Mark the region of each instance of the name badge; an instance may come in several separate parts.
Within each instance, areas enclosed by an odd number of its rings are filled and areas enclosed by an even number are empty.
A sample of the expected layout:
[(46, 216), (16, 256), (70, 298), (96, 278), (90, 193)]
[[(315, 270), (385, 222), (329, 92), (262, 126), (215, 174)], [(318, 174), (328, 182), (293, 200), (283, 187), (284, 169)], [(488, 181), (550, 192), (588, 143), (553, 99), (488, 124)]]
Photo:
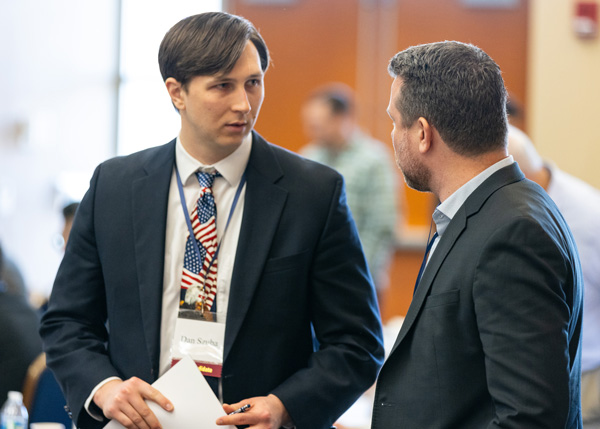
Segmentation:
[[(191, 310), (180, 310), (180, 315), (176, 321), (175, 332), (171, 352), (171, 360), (173, 365), (186, 356), (190, 356), (195, 362), (202, 373), (207, 376), (220, 378), (221, 374), (223, 362), (224, 339), (225, 333), (225, 324), (217, 321), (216, 314), (207, 312), (204, 313)], [(187, 319), (186, 315), (192, 317)]]

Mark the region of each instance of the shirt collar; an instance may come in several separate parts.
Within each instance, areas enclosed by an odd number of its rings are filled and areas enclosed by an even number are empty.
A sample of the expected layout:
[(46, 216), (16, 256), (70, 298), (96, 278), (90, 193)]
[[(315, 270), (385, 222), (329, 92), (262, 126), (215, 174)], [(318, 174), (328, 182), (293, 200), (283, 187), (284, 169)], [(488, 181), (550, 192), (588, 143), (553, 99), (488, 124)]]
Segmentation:
[(244, 139), (241, 145), (230, 155), (212, 165), (206, 165), (195, 159), (184, 149), (179, 136), (176, 141), (176, 164), (183, 184), (185, 185), (192, 175), (199, 170), (203, 171), (216, 169), (232, 188), (238, 185), (245, 170), (249, 159), (252, 146), (252, 133), (249, 133)]
[(512, 155), (509, 156), (492, 165), (463, 185), (442, 203), (438, 205), (433, 214), (433, 221), (435, 222), (438, 234), (441, 237), (451, 220), (470, 195), (486, 180), (497, 171), (513, 163), (514, 161)]

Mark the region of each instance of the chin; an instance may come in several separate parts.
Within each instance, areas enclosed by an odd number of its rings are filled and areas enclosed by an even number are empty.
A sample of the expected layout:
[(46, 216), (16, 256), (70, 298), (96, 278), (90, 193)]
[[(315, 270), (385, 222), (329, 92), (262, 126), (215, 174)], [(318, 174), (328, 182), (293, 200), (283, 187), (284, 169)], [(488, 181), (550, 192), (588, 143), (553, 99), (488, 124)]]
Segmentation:
[(428, 179), (424, 177), (413, 177), (403, 174), (405, 182), (409, 188), (413, 189), (420, 192), (430, 192), (430, 188), (428, 184)]

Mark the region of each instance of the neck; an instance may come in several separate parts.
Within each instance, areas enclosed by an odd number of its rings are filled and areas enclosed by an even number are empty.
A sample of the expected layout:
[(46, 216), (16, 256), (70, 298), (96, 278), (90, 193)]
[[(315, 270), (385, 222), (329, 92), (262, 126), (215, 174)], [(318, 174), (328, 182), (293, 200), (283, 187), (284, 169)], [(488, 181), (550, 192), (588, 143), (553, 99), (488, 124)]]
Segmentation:
[(217, 151), (207, 150), (201, 146), (187, 145), (182, 140), (182, 145), (186, 151), (195, 159), (204, 165), (212, 165), (225, 158), (233, 152), (231, 151), (223, 151), (221, 154)]
[(497, 162), (507, 157), (506, 151), (496, 151), (473, 157), (465, 157), (454, 153), (442, 160), (444, 165), (440, 168), (437, 177), (433, 180), (437, 186), (432, 187), (432, 191), (438, 198), (442, 202), (450, 196), (466, 183)]
[(248, 136), (247, 136), (238, 144), (230, 144), (223, 146), (221, 146), (215, 143), (207, 143), (205, 142), (189, 136), (182, 130), (180, 134), (180, 140), (183, 147), (188, 154), (204, 165), (212, 165), (222, 160), (230, 155), (238, 149)]

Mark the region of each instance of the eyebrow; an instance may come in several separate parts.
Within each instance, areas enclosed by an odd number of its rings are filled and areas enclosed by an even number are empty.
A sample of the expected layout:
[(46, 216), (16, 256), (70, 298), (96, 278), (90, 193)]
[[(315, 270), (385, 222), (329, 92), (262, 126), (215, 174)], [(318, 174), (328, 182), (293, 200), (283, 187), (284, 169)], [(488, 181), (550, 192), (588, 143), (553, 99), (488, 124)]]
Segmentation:
[[(213, 75), (209, 75), (214, 79), (225, 80), (232, 79), (228, 76), (230, 76), (231, 72), (225, 73), (221, 72)], [(255, 73), (250, 74), (250, 75), (246, 77), (248, 78), (264, 77), (265, 74), (262, 70)]]

